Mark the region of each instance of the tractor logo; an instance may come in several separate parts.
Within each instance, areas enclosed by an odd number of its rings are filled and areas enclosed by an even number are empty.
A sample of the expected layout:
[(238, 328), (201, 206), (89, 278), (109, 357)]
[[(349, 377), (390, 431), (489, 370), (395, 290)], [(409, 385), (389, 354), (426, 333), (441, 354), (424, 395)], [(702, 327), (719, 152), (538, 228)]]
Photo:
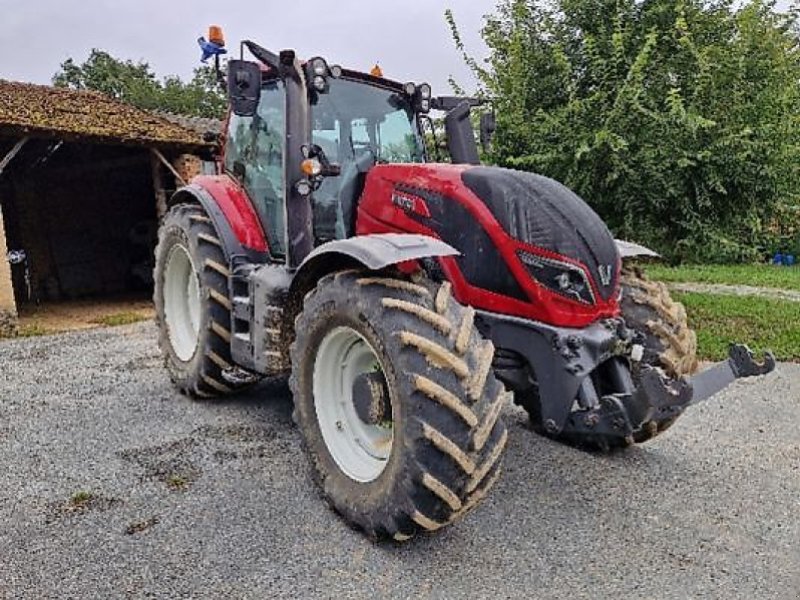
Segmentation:
[(392, 193), (391, 200), (392, 204), (398, 207), (408, 214), (414, 214), (426, 218), (430, 218), (431, 214), (424, 200), (418, 196), (402, 191), (396, 190)]
[(414, 208), (414, 202), (413, 198), (401, 193), (396, 192), (392, 194), (391, 200), (393, 204), (398, 207), (407, 212), (411, 212)]
[(598, 268), (601, 283), (604, 287), (610, 285), (612, 278), (612, 265), (599, 265)]

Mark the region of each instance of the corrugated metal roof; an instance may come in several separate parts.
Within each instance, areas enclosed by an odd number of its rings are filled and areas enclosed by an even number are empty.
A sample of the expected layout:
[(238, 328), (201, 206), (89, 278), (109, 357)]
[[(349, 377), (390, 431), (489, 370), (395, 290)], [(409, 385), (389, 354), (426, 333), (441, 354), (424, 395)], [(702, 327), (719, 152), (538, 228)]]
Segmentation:
[(72, 139), (82, 138), (105, 142), (142, 145), (192, 147), (211, 146), (197, 131), (172, 122), (151, 112), (144, 111), (95, 91), (81, 91), (24, 83), (0, 80), (0, 134), (44, 136)]

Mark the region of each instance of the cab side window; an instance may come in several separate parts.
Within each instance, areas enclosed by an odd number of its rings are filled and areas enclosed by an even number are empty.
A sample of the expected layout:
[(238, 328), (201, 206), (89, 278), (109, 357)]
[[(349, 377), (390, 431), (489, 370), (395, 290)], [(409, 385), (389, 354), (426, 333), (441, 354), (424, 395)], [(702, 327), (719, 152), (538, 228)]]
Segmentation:
[(272, 256), (281, 256), (285, 254), (284, 189), (284, 171), (283, 160), (285, 149), (285, 94), (282, 81), (264, 83), (256, 115), (249, 117), (230, 115), (225, 155), (225, 168), (239, 180), (247, 191), (263, 223)]

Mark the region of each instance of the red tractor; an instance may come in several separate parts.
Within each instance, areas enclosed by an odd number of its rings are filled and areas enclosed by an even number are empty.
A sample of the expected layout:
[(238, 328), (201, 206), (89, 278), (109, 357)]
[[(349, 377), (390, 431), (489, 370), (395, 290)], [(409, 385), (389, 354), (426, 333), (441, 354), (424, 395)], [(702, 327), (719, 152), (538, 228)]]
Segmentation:
[[(161, 346), (172, 381), (188, 396), (206, 398), (233, 393), (265, 377), (289, 374), (295, 413), (316, 478), (327, 500), (346, 520), (372, 536), (400, 540), (447, 525), (477, 505), (498, 477), (508, 434), (500, 416), (510, 396), (529, 413), (532, 427), (546, 436), (585, 448), (607, 450), (645, 441), (667, 428), (690, 404), (709, 397), (738, 377), (767, 373), (775, 367), (771, 355), (758, 365), (744, 346), (733, 346), (729, 359), (696, 376), (695, 340), (682, 306), (673, 302), (664, 288), (623, 267), (623, 257), (650, 252), (636, 245), (616, 242), (600, 218), (572, 191), (545, 176), (480, 165), (467, 99), (433, 97), (428, 84), (403, 83), (330, 65), (321, 56), (301, 63), (290, 49), (275, 54), (252, 42), (242, 42), (257, 61), (229, 60), (227, 78), (231, 107), (218, 175), (202, 175), (175, 193), (160, 229), (156, 253), (155, 294)], [(452, 164), (430, 163), (422, 125), (434, 109), (446, 110), (445, 127)]]

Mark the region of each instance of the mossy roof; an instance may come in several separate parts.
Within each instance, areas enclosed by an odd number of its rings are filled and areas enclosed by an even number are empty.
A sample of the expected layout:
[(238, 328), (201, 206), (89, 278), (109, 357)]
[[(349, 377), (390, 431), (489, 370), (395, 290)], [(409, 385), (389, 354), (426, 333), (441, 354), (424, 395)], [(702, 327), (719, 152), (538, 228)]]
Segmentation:
[(0, 80), (0, 135), (44, 137), (55, 137), (60, 139), (81, 140), (132, 145), (192, 148), (206, 147), (210, 145), (198, 132), (150, 112), (132, 106), (95, 91), (82, 91), (25, 83)]

